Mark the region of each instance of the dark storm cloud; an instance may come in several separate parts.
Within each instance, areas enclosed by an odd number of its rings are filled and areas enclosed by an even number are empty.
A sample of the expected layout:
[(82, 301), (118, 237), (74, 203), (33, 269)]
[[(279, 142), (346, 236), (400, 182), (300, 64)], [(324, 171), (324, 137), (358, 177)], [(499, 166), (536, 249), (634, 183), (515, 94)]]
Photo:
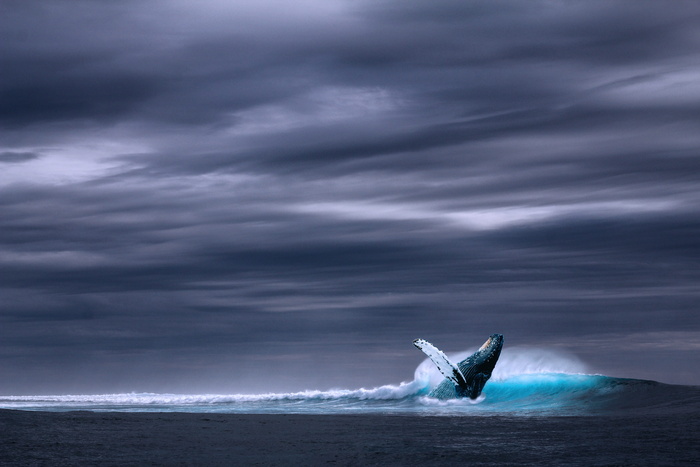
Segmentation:
[(456, 351), (475, 344), (491, 332), (505, 332), (510, 344), (547, 344), (580, 353), (597, 371), (693, 383), (698, 377), (643, 363), (653, 347), (690, 359), (683, 344), (698, 342), (700, 323), (697, 319), (700, 179), (698, 123), (698, 25), (700, 11), (694, 5), (627, 2), (379, 2), (260, 3), (86, 2), (7, 2), (0, 6), (0, 164), (0, 261), (3, 272), (0, 288), (0, 366), (17, 377), (0, 390), (33, 392), (49, 373), (56, 381), (44, 390), (222, 390), (271, 389), (258, 374), (277, 373), (289, 388), (386, 383), (410, 377), (419, 358), (407, 342), (422, 335)]
[(5, 151), (0, 153), (0, 163), (19, 163), (28, 161), (36, 159), (40, 157), (40, 155), (32, 152), (21, 152)]

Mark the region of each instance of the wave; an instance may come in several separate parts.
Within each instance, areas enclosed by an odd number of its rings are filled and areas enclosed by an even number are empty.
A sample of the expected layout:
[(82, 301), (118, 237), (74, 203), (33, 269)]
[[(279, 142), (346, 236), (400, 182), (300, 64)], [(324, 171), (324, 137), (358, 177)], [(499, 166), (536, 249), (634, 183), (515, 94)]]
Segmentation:
[[(586, 366), (573, 356), (540, 349), (515, 349), (504, 351), (494, 374), (477, 400), (461, 399), (441, 401), (428, 397), (428, 393), (443, 379), (428, 361), (421, 363), (416, 369), (413, 381), (367, 389), (311, 390), (291, 393), (235, 394), (228, 395), (206, 394), (195, 395), (140, 393), (85, 395), (24, 396), (0, 396), (0, 408), (21, 409), (25, 410), (158, 411), (238, 413), (416, 413), (426, 415), (576, 415), (628, 412), (700, 412), (700, 387), (669, 385), (651, 381), (619, 378), (584, 373)], [(460, 358), (458, 354), (452, 357), (456, 360)]]

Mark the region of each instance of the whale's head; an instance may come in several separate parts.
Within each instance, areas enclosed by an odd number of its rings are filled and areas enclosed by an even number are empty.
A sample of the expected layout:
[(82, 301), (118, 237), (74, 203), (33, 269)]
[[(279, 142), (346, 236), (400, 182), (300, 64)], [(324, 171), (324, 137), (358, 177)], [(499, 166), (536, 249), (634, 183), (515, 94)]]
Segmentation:
[(499, 358), (503, 344), (504, 339), (502, 334), (492, 334), (480, 348), (472, 357), (473, 359), (473, 364), (479, 365), (479, 371), (490, 376)]

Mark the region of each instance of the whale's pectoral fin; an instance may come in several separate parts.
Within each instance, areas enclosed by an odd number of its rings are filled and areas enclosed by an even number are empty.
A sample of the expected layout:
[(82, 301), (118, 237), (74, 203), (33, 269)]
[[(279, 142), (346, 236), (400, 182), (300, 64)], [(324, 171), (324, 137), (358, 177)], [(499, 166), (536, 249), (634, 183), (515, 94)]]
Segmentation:
[(412, 342), (416, 347), (426, 354), (444, 376), (451, 381), (457, 386), (466, 390), (468, 387), (466, 379), (458, 367), (447, 358), (445, 354), (430, 343), (423, 339), (417, 339)]

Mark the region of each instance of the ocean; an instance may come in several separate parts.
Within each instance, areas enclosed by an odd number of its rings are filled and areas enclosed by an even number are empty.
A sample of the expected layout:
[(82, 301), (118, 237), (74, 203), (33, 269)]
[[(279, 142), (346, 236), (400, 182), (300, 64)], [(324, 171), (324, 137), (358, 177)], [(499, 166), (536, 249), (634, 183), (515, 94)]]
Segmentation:
[(624, 465), (700, 465), (700, 387), (585, 373), (585, 366), (574, 358), (531, 350), (503, 352), (499, 365), (478, 400), (459, 399), (440, 401), (427, 395), (442, 379), (428, 360), (417, 367), (412, 381), (366, 389), (307, 390), (299, 392), (255, 394), (166, 394), (144, 393), (77, 395), (0, 395), (0, 412), (0, 465), (404, 465), (532, 465), (601, 466)]

